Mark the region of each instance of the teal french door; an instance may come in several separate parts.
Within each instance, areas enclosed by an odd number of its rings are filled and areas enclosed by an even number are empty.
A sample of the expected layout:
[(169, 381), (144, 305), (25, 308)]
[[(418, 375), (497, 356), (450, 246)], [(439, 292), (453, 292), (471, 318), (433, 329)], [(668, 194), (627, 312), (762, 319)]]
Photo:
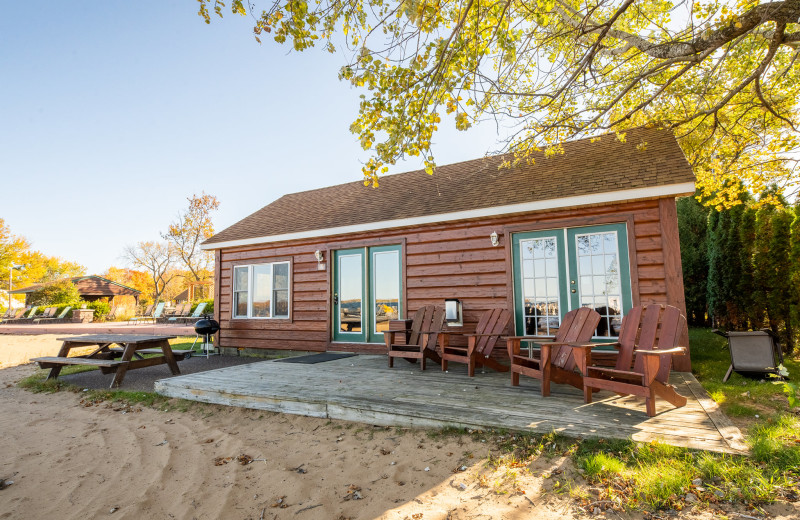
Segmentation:
[(383, 331), (388, 330), (389, 320), (397, 319), (402, 313), (401, 304), (402, 299), (401, 246), (391, 245), (334, 251), (333, 283), (333, 340), (340, 342), (360, 342), (383, 343)]
[(560, 325), (561, 319), (569, 310), (590, 306), (602, 316), (595, 337), (617, 337), (622, 318), (632, 305), (626, 224), (611, 224), (598, 226), (558, 229), (514, 234), (512, 240), (513, 249), (515, 326), (517, 335), (553, 335)]

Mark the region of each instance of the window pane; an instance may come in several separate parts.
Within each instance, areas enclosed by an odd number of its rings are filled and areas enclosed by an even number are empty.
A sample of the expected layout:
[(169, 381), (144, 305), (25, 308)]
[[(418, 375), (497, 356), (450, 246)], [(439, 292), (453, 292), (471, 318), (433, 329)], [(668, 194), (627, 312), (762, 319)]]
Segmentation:
[(234, 292), (234, 317), (247, 317), (247, 292), (245, 291)]
[(618, 331), (619, 325), (621, 294), (621, 284), (619, 268), (619, 256), (617, 235), (613, 232), (585, 235), (577, 235), (577, 262), (580, 279), (580, 300), (582, 305), (594, 308), (603, 318), (598, 326), (596, 335), (604, 337), (616, 335)]
[(274, 275), (274, 289), (279, 290), (288, 289), (289, 281), (289, 263), (278, 263), (273, 265)]
[(557, 241), (555, 237), (544, 237), (523, 240), (519, 243), (524, 255), (525, 250), (532, 251), (533, 261), (523, 260), (523, 268), (521, 284), (522, 296), (525, 312), (525, 335), (546, 334), (553, 334), (560, 324), (559, 309), (559, 279), (557, 249)]
[(361, 255), (344, 255), (339, 257), (339, 320), (340, 332), (362, 332), (362, 326), (363, 263)]
[(373, 252), (372, 268), (374, 299), (374, 320), (376, 333), (389, 330), (389, 320), (396, 320), (398, 316), (400, 289), (400, 260), (398, 251)]
[(234, 291), (246, 291), (248, 288), (248, 266), (240, 266), (234, 268)]
[(274, 317), (288, 317), (289, 313), (289, 301), (288, 297), (289, 291), (287, 290), (275, 290), (274, 293), (275, 306), (275, 310)]
[(253, 272), (252, 289), (253, 293), (252, 300), (252, 317), (270, 317), (271, 305), (272, 281), (272, 264), (253, 265)]

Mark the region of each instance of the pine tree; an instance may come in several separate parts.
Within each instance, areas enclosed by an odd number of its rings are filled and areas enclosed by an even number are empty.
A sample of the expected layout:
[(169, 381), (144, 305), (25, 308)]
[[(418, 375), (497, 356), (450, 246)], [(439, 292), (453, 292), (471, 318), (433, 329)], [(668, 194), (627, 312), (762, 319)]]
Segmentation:
[(790, 210), (781, 207), (773, 213), (771, 227), (772, 235), (769, 242), (768, 267), (768, 279), (770, 287), (767, 297), (768, 313), (772, 330), (779, 333), (783, 344), (789, 353), (793, 352), (794, 344), (791, 310), (793, 298), (796, 294), (796, 287), (791, 284), (791, 264), (790, 260), (791, 246), (791, 227), (794, 216)]
[(769, 325), (771, 320), (768, 314), (768, 295), (771, 290), (772, 278), (770, 274), (770, 257), (769, 250), (772, 237), (772, 220), (775, 210), (774, 206), (764, 205), (757, 210), (756, 217), (753, 262), (753, 279), (754, 283), (753, 302), (755, 318), (754, 328), (761, 328)]
[(722, 239), (722, 212), (712, 208), (709, 214), (707, 233), (708, 261), (707, 303), (709, 316), (713, 326), (719, 327), (723, 327), (723, 322), (725, 315), (725, 300), (722, 288), (722, 270), (723, 266)]
[(707, 292), (709, 269), (707, 234), (709, 210), (694, 197), (684, 197), (677, 200), (678, 224), (687, 315), (690, 326), (705, 326), (707, 322)]
[(763, 318), (763, 313), (759, 314), (759, 309), (755, 306), (754, 297), (753, 256), (753, 250), (755, 242), (756, 210), (751, 205), (743, 208), (738, 227), (739, 233), (739, 263), (741, 267), (739, 279), (736, 286), (736, 292), (740, 306), (743, 310), (743, 328), (755, 328)]

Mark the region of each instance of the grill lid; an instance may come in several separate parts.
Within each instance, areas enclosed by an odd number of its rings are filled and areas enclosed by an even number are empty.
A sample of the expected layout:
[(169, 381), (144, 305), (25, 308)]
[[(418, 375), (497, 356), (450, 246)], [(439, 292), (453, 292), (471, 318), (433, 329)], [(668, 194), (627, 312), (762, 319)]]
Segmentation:
[(216, 334), (220, 329), (220, 324), (215, 320), (211, 318), (203, 318), (198, 320), (194, 325), (195, 332), (200, 335), (212, 334)]

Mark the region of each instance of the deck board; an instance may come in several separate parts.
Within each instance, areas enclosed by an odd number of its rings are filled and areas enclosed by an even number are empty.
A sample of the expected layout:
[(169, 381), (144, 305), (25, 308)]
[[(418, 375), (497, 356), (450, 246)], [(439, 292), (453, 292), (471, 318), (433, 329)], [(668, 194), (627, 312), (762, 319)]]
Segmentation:
[(511, 387), (509, 374), (488, 371), (468, 379), (465, 367), (454, 364), (446, 374), (433, 364), (423, 373), (418, 366), (396, 361), (395, 368), (388, 369), (385, 356), (362, 355), (318, 364), (291, 364), (266, 361), (161, 380), (156, 383), (156, 391), (167, 396), (220, 404), (382, 425), (425, 427), (462, 426), (479, 429), (500, 428), (541, 433), (556, 431), (575, 437), (629, 438), (642, 442), (657, 440), (674, 445), (720, 452), (743, 453), (748, 451), (743, 436), (722, 413), (694, 377), (688, 373), (672, 373), (671, 381), (688, 400), (687, 406), (677, 409), (660, 399), (657, 404), (657, 416), (650, 418), (645, 413), (644, 400), (633, 397), (621, 398), (609, 392), (599, 392), (591, 405), (584, 404), (581, 391), (565, 385), (552, 385), (549, 398), (540, 397), (538, 381), (523, 376), (520, 387)]

